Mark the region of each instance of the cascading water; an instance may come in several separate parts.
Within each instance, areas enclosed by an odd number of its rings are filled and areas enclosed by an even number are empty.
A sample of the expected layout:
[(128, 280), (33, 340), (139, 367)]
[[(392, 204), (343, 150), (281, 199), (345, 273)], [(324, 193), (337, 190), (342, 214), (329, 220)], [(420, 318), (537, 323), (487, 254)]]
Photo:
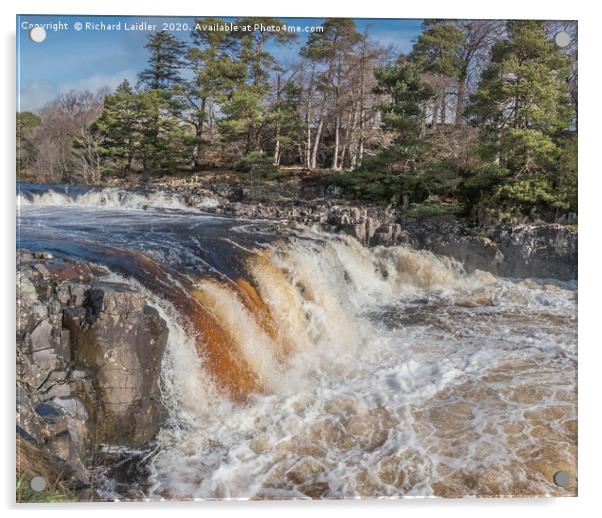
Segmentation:
[(352, 239), (305, 228), (273, 233), (271, 225), (218, 218), (183, 210), (174, 197), (168, 210), (155, 192), (156, 206), (144, 195), (100, 191), (75, 195), (45, 192), (22, 192), (19, 245), (99, 262), (145, 286), (170, 329), (162, 376), (163, 399), (170, 417), (158, 437), (144, 491), (147, 498), (327, 498), (388, 496), (556, 494), (546, 474), (557, 465), (575, 465), (576, 286), (566, 282), (500, 279), (484, 272), (464, 273), (461, 265), (447, 258), (400, 247), (366, 249)]
[[(191, 210), (191, 207), (178, 196), (174, 194), (158, 191), (151, 193), (115, 188), (94, 189), (80, 186), (76, 187), (55, 186), (49, 189), (42, 189), (32, 186), (22, 190), (18, 195), (18, 202), (20, 206), (36, 205), (57, 206), (74, 204), (83, 206), (125, 209), (168, 209)], [(216, 206), (219, 202), (214, 198), (208, 197), (199, 204), (198, 209), (208, 208)]]

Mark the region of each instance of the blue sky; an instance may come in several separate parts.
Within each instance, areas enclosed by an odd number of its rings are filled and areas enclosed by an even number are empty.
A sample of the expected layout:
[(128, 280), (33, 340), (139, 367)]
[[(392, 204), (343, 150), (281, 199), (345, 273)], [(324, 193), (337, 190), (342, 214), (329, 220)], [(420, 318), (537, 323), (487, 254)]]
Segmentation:
[[(86, 89), (95, 91), (103, 87), (115, 88), (125, 77), (134, 83), (137, 74), (145, 65), (147, 56), (144, 46), (149, 30), (124, 30), (126, 22), (129, 26), (143, 22), (156, 25), (160, 29), (164, 22), (194, 25), (195, 17), (100, 16), (42, 15), (19, 15), (17, 19), (17, 57), (18, 109), (22, 111), (38, 109), (58, 94), (73, 89)], [(366, 19), (355, 19), (359, 32), (367, 30), (371, 37), (384, 45), (393, 45), (401, 52), (408, 52), (420, 31), (422, 20)], [(298, 42), (293, 44), (269, 49), (279, 61), (286, 62), (294, 59), (309, 34), (299, 34)], [(46, 28), (46, 39), (40, 43), (33, 42), (29, 37), (29, 28), (35, 24), (63, 24), (56, 29)], [(317, 26), (323, 22), (324, 18), (279, 18), (288, 25)], [(112, 24), (121, 23), (121, 31), (85, 30), (86, 22)], [(171, 32), (183, 41), (189, 41), (189, 30)], [(83, 23), (84, 29), (78, 31), (74, 28), (76, 23)], [(235, 19), (223, 17), (226, 22)]]

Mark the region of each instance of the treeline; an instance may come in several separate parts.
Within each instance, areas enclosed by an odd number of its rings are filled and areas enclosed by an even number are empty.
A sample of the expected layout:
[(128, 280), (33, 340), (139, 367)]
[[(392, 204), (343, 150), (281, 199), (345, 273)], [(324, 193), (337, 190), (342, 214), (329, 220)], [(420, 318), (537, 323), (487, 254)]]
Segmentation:
[[(295, 60), (280, 64), (268, 49), (292, 44), (297, 35), (285, 32), (193, 32), (187, 45), (167, 32), (154, 33), (147, 40), (148, 64), (134, 85), (125, 80), (114, 92), (65, 94), (36, 113), (18, 113), (18, 171), (45, 181), (83, 181), (96, 184), (104, 175), (124, 175), (132, 172), (165, 173), (202, 170), (214, 167), (234, 168), (253, 178), (276, 178), (284, 166), (333, 172), (330, 178), (344, 196), (416, 210), (454, 212), (478, 218), (563, 220), (577, 211), (577, 88), (576, 23), (525, 21), (426, 21), (409, 54), (400, 56), (359, 31), (352, 19), (326, 19), (320, 32), (311, 33)], [(571, 45), (561, 50), (554, 42), (554, 35), (562, 30), (571, 36)], [(252, 19), (267, 26), (281, 24), (276, 19)], [(198, 22), (210, 26), (220, 20), (208, 18)]]

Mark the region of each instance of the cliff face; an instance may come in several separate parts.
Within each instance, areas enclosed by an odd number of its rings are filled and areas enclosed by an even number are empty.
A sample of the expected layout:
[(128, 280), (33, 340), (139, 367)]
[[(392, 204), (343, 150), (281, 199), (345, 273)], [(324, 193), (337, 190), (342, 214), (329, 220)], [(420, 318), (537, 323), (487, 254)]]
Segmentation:
[(58, 471), (71, 478), (71, 484), (75, 489), (94, 485), (90, 469), (102, 445), (140, 447), (152, 439), (158, 430), (164, 411), (160, 403), (159, 384), (161, 360), (167, 341), (167, 326), (156, 310), (148, 304), (144, 293), (127, 284), (108, 282), (102, 279), (109, 272), (89, 263), (57, 260), (46, 254), (35, 254), (19, 249), (17, 281), (17, 426), (18, 445), (17, 458), (18, 471), (27, 473), (26, 452), (34, 452), (59, 466)]
[(578, 235), (574, 229), (563, 225), (550, 224), (546, 225), (502, 225), (478, 227), (473, 229), (460, 228), (457, 234), (447, 234), (444, 229), (439, 229), (438, 238), (434, 239), (423, 231), (419, 235), (421, 239), (419, 246), (461, 260), (469, 271), (476, 269), (486, 270), (500, 276), (524, 278), (529, 277), (552, 278), (564, 280), (577, 279)]
[(396, 240), (391, 234), (391, 240), (388, 233), (384, 233), (384, 240), (377, 232), (371, 239), (373, 243), (384, 244), (388, 241), (395, 241), (400, 244), (408, 244), (416, 248), (429, 250), (435, 253), (452, 257), (462, 262), (468, 272), (478, 269), (490, 272), (499, 276), (524, 278), (531, 277), (550, 278), (569, 280), (577, 278), (578, 233), (570, 227), (555, 224), (537, 225), (495, 225), (470, 227), (457, 223), (411, 219), (399, 219), (400, 233)]
[[(558, 224), (507, 224), (471, 226), (465, 222), (432, 218), (409, 218), (401, 211), (389, 208), (347, 205), (337, 198), (336, 189), (318, 181), (301, 181), (270, 185), (240, 186), (228, 181), (207, 180), (194, 187), (188, 184), (172, 185), (173, 180), (156, 184), (160, 189), (183, 193), (187, 204), (198, 207), (205, 211), (251, 219), (271, 219), (309, 225), (318, 225), (325, 230), (350, 234), (367, 246), (406, 245), (450, 256), (462, 262), (467, 270), (481, 269), (500, 276), (554, 278), (568, 281), (577, 278), (577, 262), (578, 234), (574, 227)], [(202, 201), (209, 196), (219, 199), (216, 207), (204, 207)]]
[[(452, 257), (462, 262), (468, 272), (478, 269), (491, 272), (496, 275), (522, 278), (529, 277), (552, 278), (567, 280), (577, 279), (577, 264), (578, 234), (574, 228), (558, 224), (541, 224), (469, 226), (461, 222), (426, 218), (407, 218), (399, 211), (384, 208), (343, 206), (326, 201), (301, 203), (294, 205), (270, 205), (224, 201), (218, 206), (206, 211), (246, 218), (270, 219), (317, 226), (332, 232), (343, 232), (353, 236), (366, 246), (378, 246), (405, 245)], [(189, 204), (195, 205), (195, 197), (188, 197)]]

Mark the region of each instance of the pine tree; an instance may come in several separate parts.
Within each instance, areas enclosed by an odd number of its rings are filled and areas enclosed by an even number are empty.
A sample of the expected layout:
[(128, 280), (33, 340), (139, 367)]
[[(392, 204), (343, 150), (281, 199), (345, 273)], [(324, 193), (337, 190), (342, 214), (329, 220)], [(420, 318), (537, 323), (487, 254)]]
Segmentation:
[(411, 57), (421, 69), (432, 72), (452, 77), (456, 76), (459, 72), (461, 63), (457, 52), (463, 42), (464, 37), (461, 31), (451, 22), (432, 20), (428, 20), (423, 25), (423, 30), (413, 47)]
[(292, 149), (295, 145), (300, 146), (303, 136), (305, 130), (305, 126), (300, 116), (300, 112), (302, 101), (302, 88), (293, 81), (288, 79), (282, 87), (279, 72), (276, 82), (276, 97), (272, 111), (269, 115), (270, 121), (274, 128), (274, 148), (273, 161), (276, 166), (280, 165), (283, 154)]
[(129, 81), (124, 80), (117, 88), (114, 94), (110, 94), (105, 97), (104, 108), (93, 128), (103, 137), (102, 153), (106, 160), (108, 166), (117, 171), (131, 170), (137, 149), (140, 144), (140, 127), (136, 96), (131, 87)]
[[(471, 96), (467, 113), (481, 132), (480, 154), (484, 165), (476, 176), (468, 180), (467, 185), (472, 188), (472, 202), (479, 198), (481, 212), (492, 212), (492, 207), (503, 216), (533, 215), (533, 210), (569, 210), (571, 203), (556, 191), (560, 162), (571, 163), (570, 157), (563, 158), (563, 154), (575, 153), (575, 146), (566, 145), (573, 115), (567, 84), (569, 70), (567, 58), (545, 34), (543, 21), (508, 21), (507, 26), (508, 38), (493, 47), (490, 66), (484, 71), (478, 90)], [(576, 170), (573, 176), (576, 183)]]
[(463, 33), (463, 41), (458, 51), (460, 65), (458, 75), (458, 86), (455, 110), (455, 125), (463, 123), (467, 90), (471, 87), (474, 79), (480, 75), (481, 67), (488, 63), (491, 47), (501, 38), (505, 31), (505, 22), (498, 20), (455, 20), (454, 25)]
[[(262, 132), (267, 124), (269, 107), (266, 101), (270, 90), (269, 76), (276, 64), (273, 57), (265, 48), (268, 41), (272, 40), (281, 44), (285, 44), (295, 39), (296, 34), (283, 31), (256, 30), (238, 33), (237, 60), (239, 64), (244, 64), (246, 69), (245, 79), (232, 85), (232, 89), (221, 96), (221, 109), (223, 116), (219, 123), (220, 132), (227, 141), (243, 141), (243, 154), (262, 151)], [(274, 18), (260, 18), (244, 19), (236, 21), (239, 26), (261, 24), (266, 27), (277, 25), (281, 26), (282, 22)]]
[(223, 117), (219, 122), (220, 134), (226, 141), (235, 142), (243, 141), (243, 154), (261, 150), (260, 145), (261, 130), (265, 122), (265, 109), (263, 103), (269, 91), (269, 87), (265, 85), (257, 85), (242, 83), (235, 88), (230, 97), (224, 100), (221, 107)]
[(433, 89), (421, 80), (419, 72), (415, 65), (407, 61), (402, 57), (396, 65), (388, 66), (375, 70), (375, 76), (378, 82), (375, 92), (387, 98), (380, 105), (383, 127), (394, 135), (393, 143), (376, 156), (365, 160), (357, 170), (339, 176), (339, 184), (359, 198), (375, 201), (384, 201), (400, 204), (407, 208), (411, 201), (422, 201), (429, 193), (429, 183), (433, 180), (424, 168), (425, 156), (430, 143), (421, 133), (421, 124), (423, 117), (423, 106), (433, 95)]
[[(192, 47), (188, 51), (186, 55), (187, 66), (193, 71), (193, 78), (183, 86), (183, 98), (187, 106), (188, 121), (195, 129), (196, 136), (193, 156), (195, 167), (199, 168), (203, 148), (209, 144), (209, 135), (206, 135), (209, 122), (209, 114), (219, 103), (232, 96), (233, 91), (237, 85), (245, 81), (247, 74), (247, 68), (245, 64), (234, 59), (240, 42), (231, 32), (221, 31), (209, 31), (193, 30), (191, 34)], [(197, 19), (195, 25), (209, 27), (222, 21), (214, 18)]]
[(185, 44), (166, 31), (162, 31), (148, 35), (148, 40), (145, 46), (149, 53), (148, 67), (139, 74), (139, 84), (146, 89), (154, 89), (169, 90), (182, 82), (180, 71), (184, 64), (183, 59), (185, 48)]
[(437, 125), (439, 121), (443, 124), (448, 123), (447, 110), (450, 94), (455, 94), (459, 95), (458, 88), (459, 79), (462, 71), (462, 62), (459, 55), (459, 51), (464, 40), (464, 34), (451, 22), (428, 20), (423, 25), (423, 31), (418, 38), (412, 49), (411, 58), (422, 71), (427, 73), (431, 78), (430, 82), (437, 87), (437, 94), (434, 98), (431, 114), (431, 121), (433, 126)]
[[(296, 33), (280, 30), (281, 31), (261, 30), (261, 29), (240, 33), (240, 59), (249, 66), (249, 73), (252, 84), (257, 85), (268, 82), (270, 70), (276, 65), (274, 58), (265, 48), (269, 40), (278, 45), (285, 45), (291, 43), (297, 39)], [(255, 17), (251, 18), (242, 18), (236, 21), (239, 26), (253, 26), (257, 25), (268, 28), (273, 27), (280, 27), (284, 24), (276, 18), (262, 17)]]
[(169, 173), (189, 167), (192, 148), (194, 138), (187, 125), (171, 112), (171, 106), (161, 90), (154, 89), (140, 92), (135, 97), (136, 103), (137, 121), (140, 128), (140, 152), (144, 170), (151, 172), (165, 172)]
[(347, 18), (329, 18), (322, 25), (323, 30), (311, 33), (305, 45), (301, 50), (301, 55), (316, 65), (320, 65), (323, 69), (317, 79), (317, 85), (322, 94), (318, 109), (316, 128), (311, 154), (310, 167), (316, 168), (318, 154), (325, 123), (328, 100), (332, 98), (332, 107), (334, 118), (334, 145), (332, 165), (332, 169), (339, 169), (339, 149), (341, 121), (341, 107), (340, 103), (344, 63), (351, 53), (355, 45), (361, 41), (362, 36), (357, 31), (354, 20)]
[(31, 112), (17, 112), (16, 117), (16, 147), (17, 169), (17, 176), (21, 177), (25, 174), (34, 161), (36, 150), (33, 138), (36, 128), (42, 125), (42, 119), (37, 115)]
[(145, 48), (149, 51), (148, 68), (139, 73), (139, 84), (142, 90), (135, 95), (140, 135), (141, 159), (145, 170), (168, 172), (187, 167), (191, 163), (193, 139), (186, 123), (182, 119), (184, 107), (182, 100), (185, 90), (180, 72), (185, 65), (184, 57), (186, 46), (174, 36), (164, 31), (150, 35)]
[(190, 163), (191, 149), (194, 138), (187, 124), (171, 112), (171, 107), (162, 90), (154, 89), (134, 92), (126, 79), (117, 89), (115, 93), (106, 96), (104, 108), (98, 119), (91, 128), (102, 137), (101, 150), (105, 169), (116, 172), (133, 170), (134, 162), (139, 161), (146, 172), (169, 172), (188, 168)]
[(375, 76), (378, 82), (375, 92), (385, 96), (389, 99), (380, 104), (380, 108), (385, 128), (396, 132), (396, 142), (401, 143), (412, 141), (420, 134), (424, 102), (433, 96), (433, 89), (421, 80), (418, 69), (412, 64), (401, 59), (397, 65), (380, 68), (375, 71)]

